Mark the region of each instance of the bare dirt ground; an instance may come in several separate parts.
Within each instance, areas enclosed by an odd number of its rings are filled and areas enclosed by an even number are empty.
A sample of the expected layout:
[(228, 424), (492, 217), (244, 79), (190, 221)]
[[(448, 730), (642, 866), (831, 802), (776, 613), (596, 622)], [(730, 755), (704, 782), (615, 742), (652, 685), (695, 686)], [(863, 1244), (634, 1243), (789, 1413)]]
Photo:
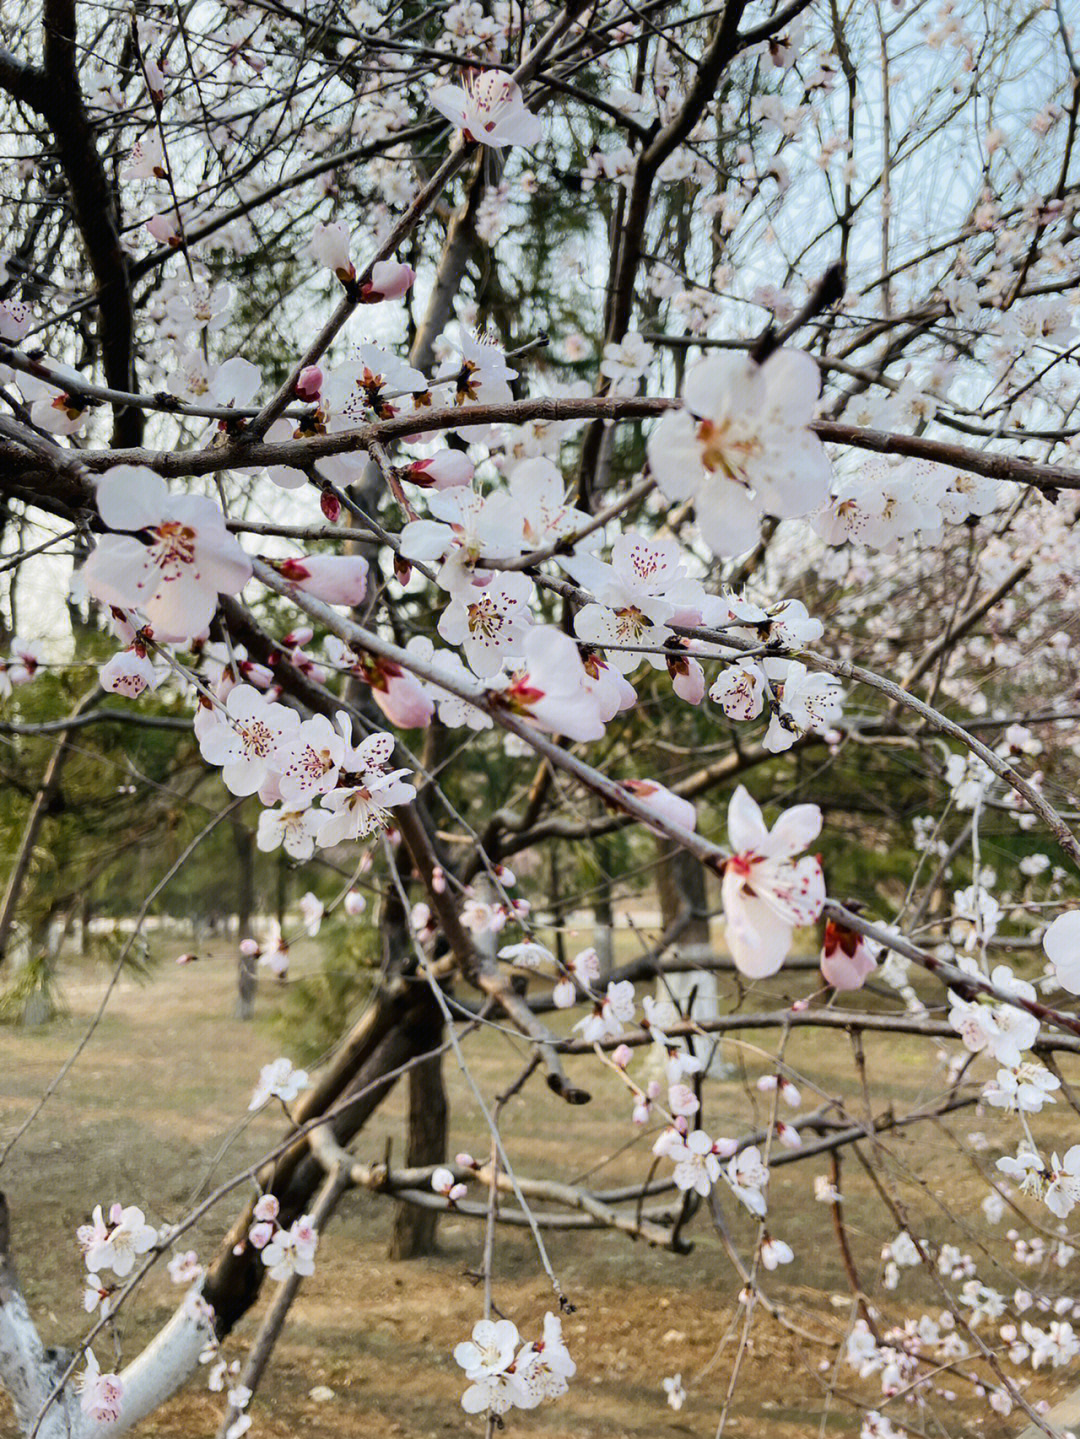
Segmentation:
[[(124, 979), (86, 1052), (0, 1172), (12, 1208), (17, 1258), (29, 1301), (49, 1342), (70, 1343), (85, 1329), (81, 1300), (83, 1271), (74, 1232), (96, 1203), (139, 1203), (156, 1224), (177, 1219), (212, 1176), (215, 1182), (254, 1159), (282, 1133), (281, 1116), (268, 1113), (236, 1132), (261, 1065), (289, 1049), (270, 1021), (282, 997), (264, 982), (252, 1025), (232, 1019), (232, 948), (224, 944), (198, 965), (177, 968), (165, 957), (146, 985)], [(386, 1259), (391, 1202), (369, 1194), (350, 1194), (321, 1242), (316, 1272), (294, 1307), (269, 1377), (253, 1406), (255, 1436), (435, 1436), (484, 1432), (457, 1405), (463, 1385), (451, 1352), (479, 1316), (480, 1225), (458, 1217), (442, 1221), (438, 1258), (397, 1264)], [(579, 1369), (570, 1393), (559, 1404), (513, 1418), (512, 1431), (555, 1439), (615, 1439), (714, 1434), (743, 1332), (738, 1280), (702, 1213), (692, 1223), (693, 1254), (680, 1258), (606, 1232), (550, 1234), (551, 1260), (576, 1311), (563, 1326)], [(826, 1405), (824, 1392), (852, 1307), (827, 1207), (813, 1201), (813, 1177), (828, 1165), (813, 1160), (776, 1171), (771, 1197), (771, 1229), (796, 1249), (796, 1263), (764, 1278), (796, 1329), (785, 1328), (758, 1307), (741, 1364), (737, 1397), (723, 1432), (741, 1439), (858, 1435), (860, 1421), (852, 1396), (871, 1403), (877, 1386), (841, 1365), (835, 1397)], [(576, 1177), (600, 1164), (600, 1186), (641, 1178), (649, 1166), (648, 1139), (624, 1151), (630, 1133), (626, 1094), (587, 1058), (569, 1066), (596, 1100), (570, 1113), (540, 1083), (510, 1103), (504, 1135), (513, 1162), (524, 1175)], [(61, 977), (66, 1013), (38, 1030), (0, 1029), (0, 1147), (14, 1133), (82, 1035), (104, 989), (103, 967), (74, 961)], [(889, 1140), (894, 1170), (927, 1238), (949, 1232), (940, 1206), (972, 1214), (985, 1191), (970, 1159), (953, 1151), (942, 1133), (926, 1127)], [(909, 1276), (896, 1296), (878, 1288), (880, 1246), (890, 1227), (870, 1182), (853, 1162), (845, 1162), (843, 1184), (852, 1245), (864, 1282), (891, 1321), (941, 1308), (925, 1276)], [(525, 1333), (537, 1332), (553, 1298), (526, 1233), (503, 1228), (497, 1238), (495, 1300)], [(909, 1040), (890, 1037), (866, 1044), (871, 1081), (888, 1078), (878, 1097), (901, 1108), (934, 1100), (942, 1080)], [(222, 1400), (195, 1381), (139, 1430), (166, 1439), (213, 1435), (221, 1418)], [(843, 1035), (799, 1033), (787, 1050), (830, 1093), (857, 1094), (849, 1043)], [(121, 1359), (130, 1356), (171, 1311), (178, 1294), (162, 1273), (123, 1317), (116, 1337)], [(1022, 1430), (1024, 1418), (996, 1419), (950, 1379), (958, 1397), (932, 1401), (948, 1431), (1004, 1439)], [(488, 1098), (517, 1073), (522, 1049), (498, 1032), (469, 1041), (474, 1075)], [(485, 1132), (476, 1105), (451, 1061), (447, 1069), (453, 1117), (452, 1148), (485, 1152)], [(396, 1092), (355, 1146), (361, 1158), (382, 1159), (388, 1139), (402, 1153), (402, 1094)], [(710, 1083), (706, 1127), (725, 1133), (724, 1112), (746, 1114), (746, 1080)], [(228, 1201), (202, 1223), (191, 1242), (209, 1256), (236, 1206)], [(1077, 1381), (1068, 1371), (1037, 1375), (1029, 1396), (1054, 1399)], [(660, 1380), (680, 1371), (691, 1393), (680, 1413), (666, 1408)], [(768, 1100), (751, 1086), (767, 1063), (752, 1047), (742, 1055), (760, 1118), (768, 1117)], [(227, 1343), (228, 1357), (242, 1357), (263, 1305)], [(743, 1254), (752, 1251), (754, 1229), (744, 1215), (731, 1218)], [(887, 1411), (915, 1433), (924, 1430), (916, 1411), (900, 1402)], [(955, 1116), (949, 1127), (963, 1137), (983, 1124), (970, 1109)], [(992, 1257), (1012, 1267), (1011, 1248), (1002, 1237)], [(9, 1412), (0, 1396), (0, 1433), (14, 1432)], [(313, 951), (298, 945), (296, 967), (302, 972)], [(311, 1400), (317, 1385), (333, 1390), (333, 1399)], [(981, 1274), (992, 1266), (972, 1239)], [(103, 1369), (115, 1357), (98, 1341)], [(776, 1034), (755, 1037), (773, 1051)]]

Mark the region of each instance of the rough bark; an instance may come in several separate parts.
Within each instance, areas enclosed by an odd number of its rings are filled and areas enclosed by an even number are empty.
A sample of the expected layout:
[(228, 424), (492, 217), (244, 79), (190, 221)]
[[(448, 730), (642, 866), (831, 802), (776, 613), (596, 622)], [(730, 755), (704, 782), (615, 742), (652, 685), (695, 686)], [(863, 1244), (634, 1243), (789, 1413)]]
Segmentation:
[[(448, 1100), (443, 1077), (442, 1056), (437, 1054), (410, 1071), (408, 1078), (409, 1101), (406, 1164), (411, 1167), (444, 1162), (447, 1156)], [(409, 1204), (396, 1204), (389, 1254), (392, 1259), (409, 1259), (434, 1253), (439, 1211), (420, 1208)]]

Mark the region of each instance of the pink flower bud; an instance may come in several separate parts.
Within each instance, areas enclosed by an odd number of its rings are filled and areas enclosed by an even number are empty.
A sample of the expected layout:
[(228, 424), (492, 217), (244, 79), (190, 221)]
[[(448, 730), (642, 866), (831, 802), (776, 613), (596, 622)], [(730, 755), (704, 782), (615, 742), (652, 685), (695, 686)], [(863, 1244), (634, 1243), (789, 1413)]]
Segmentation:
[(414, 483), (426, 488), (433, 487), (440, 490), (468, 485), (473, 477), (475, 467), (464, 451), (448, 448), (427, 459), (415, 462), (406, 468), (406, 475)]
[(355, 890), (351, 890), (346, 893), (343, 901), (346, 914), (351, 917), (355, 917), (363, 913), (367, 906), (366, 896)]
[[(696, 826), (696, 811), (690, 802), (676, 795), (655, 781), (632, 779), (621, 782), (621, 787), (629, 792), (639, 803), (647, 808), (663, 824), (669, 824), (692, 832)], [(664, 837), (665, 830), (657, 826), (645, 824), (652, 832)]]
[(611, 1057), (614, 1064), (621, 1069), (625, 1069), (632, 1058), (633, 1052), (631, 1048), (625, 1044), (620, 1044), (613, 1052)]
[(460, 1152), (455, 1157), (455, 1162), (459, 1167), (477, 1170), (479, 1166), (477, 1161), (467, 1152)]
[(295, 389), (298, 398), (307, 402), (314, 402), (318, 400), (324, 379), (323, 370), (317, 365), (311, 365), (302, 369), (296, 382)]
[(260, 953), (260, 947), (257, 941), (252, 938), (246, 938), (240, 941), (239, 948), (240, 953), (246, 957), (257, 957)]
[(435, 865), (432, 870), (431, 883), (433, 892), (440, 894), (445, 893), (447, 888), (447, 882), (445, 873), (441, 866)]
[(277, 562), (278, 571), (284, 578), (297, 584), (302, 590), (325, 603), (349, 606), (359, 605), (367, 592), (368, 563), (362, 556), (336, 555), (313, 555)]
[(466, 1196), (467, 1192), (467, 1186), (463, 1183), (457, 1183), (448, 1191), (447, 1198), (451, 1203), (455, 1203)]
[(355, 279), (355, 269), (349, 256), (349, 236), (344, 226), (335, 221), (328, 224), (316, 223), (309, 246), (310, 252), (318, 263), (333, 271), (343, 284)]
[(274, 682), (273, 672), (265, 666), (246, 660), (239, 660), (238, 667), (244, 680), (260, 690), (268, 690)]
[(781, 1144), (790, 1149), (795, 1150), (802, 1147), (802, 1141), (798, 1131), (793, 1127), (779, 1120), (776, 1126), (776, 1134)]
[(191, 953), (184, 953), (177, 957), (175, 962), (179, 965), (185, 965), (197, 961), (198, 955)]
[(855, 931), (827, 920), (821, 959), (821, 971), (825, 980), (839, 991), (850, 991), (860, 989), (877, 967), (877, 960), (866, 939)]
[(429, 725), (434, 711), (434, 702), (424, 691), (413, 675), (402, 672), (396, 676), (388, 676), (386, 689), (372, 688), (372, 696), (391, 724), (403, 728), (424, 728)]
[(330, 523), (337, 523), (340, 518), (342, 507), (341, 502), (336, 495), (329, 491), (323, 491), (320, 496), (320, 507), (324, 515)]
[(278, 1216), (280, 1207), (278, 1199), (272, 1194), (265, 1194), (260, 1197), (255, 1206), (253, 1212), (256, 1220), (265, 1222), (275, 1220)]
[(256, 1249), (263, 1249), (273, 1236), (275, 1226), (268, 1222), (261, 1222), (254, 1225), (249, 1232), (249, 1240)]
[(145, 227), (152, 237), (160, 243), (176, 247), (180, 242), (180, 233), (176, 213), (174, 211), (155, 214), (146, 223)]
[(685, 671), (680, 667), (672, 676), (672, 683), (674, 691), (682, 700), (694, 705), (700, 704), (705, 692), (705, 679), (702, 667), (696, 660), (691, 659), (680, 662), (685, 666)]
[(293, 648), (303, 648), (314, 638), (314, 630), (308, 626), (302, 626), (287, 634), (282, 641), (283, 645)]
[(371, 280), (362, 287), (362, 298), (367, 303), (375, 303), (380, 301), (400, 298), (410, 289), (417, 274), (410, 266), (394, 261), (379, 261), (372, 266)]

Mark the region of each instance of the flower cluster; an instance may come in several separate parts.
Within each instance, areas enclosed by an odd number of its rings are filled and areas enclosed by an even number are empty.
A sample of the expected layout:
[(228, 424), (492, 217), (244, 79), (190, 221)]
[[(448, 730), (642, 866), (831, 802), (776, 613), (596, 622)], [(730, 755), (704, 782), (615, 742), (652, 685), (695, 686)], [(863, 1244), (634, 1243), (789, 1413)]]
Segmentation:
[(248, 1231), (247, 1242), (258, 1251), (271, 1279), (282, 1283), (293, 1275), (304, 1277), (314, 1274), (314, 1260), (319, 1238), (309, 1215), (301, 1215), (286, 1229), (278, 1221), (280, 1207), (277, 1198), (271, 1194), (264, 1194), (257, 1201), (252, 1212), (253, 1222)]
[(462, 1397), (462, 1407), (468, 1413), (506, 1414), (510, 1408), (533, 1409), (545, 1401), (556, 1399), (567, 1392), (568, 1382), (577, 1371), (563, 1339), (561, 1319), (549, 1311), (544, 1318), (542, 1339), (525, 1343), (511, 1320), (481, 1320), (474, 1326), (471, 1339), (458, 1345), (454, 1351), (454, 1360), (464, 1371), (469, 1384)]

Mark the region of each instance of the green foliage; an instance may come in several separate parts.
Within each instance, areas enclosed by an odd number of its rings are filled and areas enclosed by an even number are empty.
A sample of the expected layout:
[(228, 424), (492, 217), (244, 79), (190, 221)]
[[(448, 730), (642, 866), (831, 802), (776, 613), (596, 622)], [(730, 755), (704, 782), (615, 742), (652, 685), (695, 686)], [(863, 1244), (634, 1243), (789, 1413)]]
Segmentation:
[(275, 1032), (280, 1034), (295, 1062), (310, 1065), (316, 1062), (345, 1031), (365, 1005), (374, 987), (381, 957), (380, 937), (375, 923), (365, 922), (361, 920), (330, 920), (323, 925), (319, 935), (320, 964), (317, 970), (290, 985), (286, 998), (272, 1021)]

